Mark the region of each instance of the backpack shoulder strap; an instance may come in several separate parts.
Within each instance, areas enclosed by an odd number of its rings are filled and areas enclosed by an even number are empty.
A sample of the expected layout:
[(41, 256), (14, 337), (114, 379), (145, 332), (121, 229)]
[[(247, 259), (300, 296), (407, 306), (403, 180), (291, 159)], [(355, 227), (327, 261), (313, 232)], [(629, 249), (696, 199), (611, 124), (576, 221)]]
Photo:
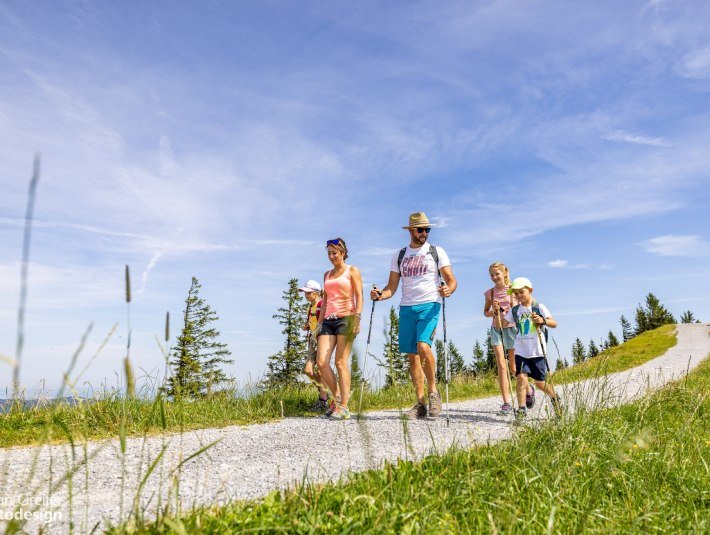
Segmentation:
[(439, 258), (437, 250), (435, 245), (431, 244), (430, 243), (430, 247), (429, 254), (431, 254), (434, 260), (436, 265), (437, 271), (439, 270)]
[(518, 313), (520, 305), (521, 304), (516, 304), (518, 305), (513, 306), (511, 310), (513, 315), (514, 320), (516, 329), (518, 328)]
[(397, 264), (398, 268), (400, 271), (401, 273), (401, 264), (406, 252), (406, 246), (399, 251), (399, 252)]

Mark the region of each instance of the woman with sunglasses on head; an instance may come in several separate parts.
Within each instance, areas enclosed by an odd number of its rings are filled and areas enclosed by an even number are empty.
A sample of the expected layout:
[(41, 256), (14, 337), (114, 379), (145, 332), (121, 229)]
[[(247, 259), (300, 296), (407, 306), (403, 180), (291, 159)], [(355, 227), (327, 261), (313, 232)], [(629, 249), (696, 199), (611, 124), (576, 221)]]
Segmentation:
[[(361, 275), (357, 267), (344, 263), (348, 256), (347, 246), (341, 237), (326, 241), (327, 256), (334, 268), (324, 273), (324, 292), (319, 319), (319, 325), (317, 364), (323, 381), (332, 394), (326, 416), (338, 419), (349, 419), (348, 403), (350, 396), (350, 382), (349, 359), (354, 338), (360, 331), (360, 321), (363, 304), (362, 281)], [(335, 350), (335, 364), (338, 374), (337, 379), (329, 362)]]

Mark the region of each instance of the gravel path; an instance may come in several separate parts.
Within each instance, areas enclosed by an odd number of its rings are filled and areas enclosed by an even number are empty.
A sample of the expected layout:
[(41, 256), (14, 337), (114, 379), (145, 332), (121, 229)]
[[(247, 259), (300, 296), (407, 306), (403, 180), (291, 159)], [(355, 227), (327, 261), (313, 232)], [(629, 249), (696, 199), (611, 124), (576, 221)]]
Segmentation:
[[(28, 532), (37, 532), (43, 519), (51, 522), (44, 528), (52, 533), (68, 532), (70, 517), (79, 533), (90, 532), (98, 524), (108, 521), (115, 523), (133, 509), (133, 497), (147, 468), (167, 444), (165, 454), (143, 487), (140, 503), (150, 518), (160, 496), (163, 504), (177, 493), (171, 482), (179, 480), (179, 495), (182, 507), (260, 497), (276, 488), (284, 488), (297, 482), (337, 479), (349, 471), (359, 471), (381, 466), (384, 461), (399, 458), (417, 459), (434, 452), (442, 452), (454, 444), (463, 447), (510, 438), (512, 431), (512, 418), (498, 415), (499, 397), (451, 403), (449, 427), (443, 416), (437, 420), (402, 422), (398, 409), (367, 413), (364, 419), (339, 422), (318, 418), (290, 418), (274, 423), (201, 430), (162, 438), (128, 439), (125, 468), (122, 472), (118, 440), (89, 443), (85, 450), (89, 457), (88, 470), (81, 464), (85, 454), (83, 445), (77, 445), (73, 453), (70, 446), (45, 446), (38, 452), (36, 448), (8, 448), (0, 450), (1, 481), (6, 483), (0, 493), (0, 513), (12, 510), (18, 497), (24, 496), (23, 512), (28, 513), (34, 508), (27, 501), (37, 501), (36, 514), (26, 525)], [(602, 379), (558, 387), (569, 410), (574, 411), (575, 399), (593, 407), (625, 402), (684, 374), (710, 353), (710, 324), (679, 325), (678, 343), (664, 355), (634, 369), (609, 375)], [(528, 416), (528, 425), (534, 425), (552, 413), (549, 403), (538, 395), (538, 405)], [(214, 441), (218, 443), (183, 466), (178, 479), (166, 476), (183, 459)], [(58, 483), (71, 465), (79, 467), (72, 479), (71, 505), (66, 480), (53, 495), (48, 489)], [(32, 459), (37, 457), (35, 473), (30, 478)], [(121, 495), (127, 497), (121, 507)]]

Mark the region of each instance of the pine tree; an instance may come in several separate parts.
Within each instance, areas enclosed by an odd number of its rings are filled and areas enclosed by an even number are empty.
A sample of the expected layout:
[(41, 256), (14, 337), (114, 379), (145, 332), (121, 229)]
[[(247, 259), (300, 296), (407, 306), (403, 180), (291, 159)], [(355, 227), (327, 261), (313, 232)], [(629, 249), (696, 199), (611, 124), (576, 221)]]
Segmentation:
[(700, 323), (700, 320), (697, 320), (694, 315), (690, 310), (686, 310), (680, 317), (681, 323), (687, 324), (694, 323)]
[(478, 339), (476, 339), (473, 349), (473, 356), (471, 364), (469, 368), (470, 373), (475, 376), (482, 372), (484, 365), (485, 358), (485, 354), (483, 349)]
[(497, 366), (495, 354), (493, 348), (491, 337), (491, 330), (488, 328), (487, 333), (485, 355), (485, 361), (484, 368), (480, 370), (483, 373), (497, 370)]
[(588, 358), (592, 358), (598, 355), (599, 354), (599, 350), (594, 341), (590, 340), (588, 352)]
[(222, 364), (230, 364), (234, 361), (228, 358), (231, 354), (225, 343), (218, 341), (220, 333), (212, 325), (218, 318), (217, 314), (199, 295), (201, 286), (197, 278), (192, 277), (191, 286), (188, 292), (183, 313), (183, 327), (175, 345), (171, 351), (171, 362), (172, 374), (166, 383), (166, 393), (173, 398), (182, 397), (193, 399), (212, 393), (215, 388), (225, 383), (228, 379), (221, 367)]
[(377, 359), (379, 365), (387, 370), (385, 382), (386, 387), (407, 382), (409, 377), (409, 361), (407, 355), (399, 351), (399, 319), (394, 307), (391, 307), (387, 324), (384, 331), (385, 339), (384, 353), (382, 359)]
[(556, 362), (556, 368), (555, 366), (556, 371), (568, 367), (568, 364), (566, 360), (559, 357)]
[(572, 347), (572, 357), (574, 365), (579, 364), (585, 361), (587, 357), (585, 349), (583, 344), (579, 338), (576, 339)]
[(303, 301), (298, 290), (298, 278), (289, 280), (287, 289), (282, 294), (282, 298), (286, 305), (278, 309), (277, 313), (272, 316), (283, 326), (284, 344), (282, 349), (277, 353), (268, 357), (268, 367), (265, 384), (269, 388), (297, 383), (305, 362), (307, 346), (301, 330), (309, 305), (308, 301)]
[(465, 373), (465, 364), (464, 359), (459, 350), (452, 341), (448, 341), (448, 352), (450, 371), (450, 376), (452, 379)]
[(622, 329), (622, 336), (623, 342), (626, 342), (635, 336), (634, 332), (630, 323), (623, 314), (620, 318), (620, 321)]
[(618, 339), (613, 332), (613, 331), (610, 330), (608, 334), (607, 341), (607, 348), (609, 348), (614, 347), (619, 345), (619, 341)]
[(646, 331), (655, 329), (665, 324), (674, 324), (676, 321), (672, 314), (663, 306), (654, 294), (650, 293), (646, 296), (645, 307), (637, 306), (636, 313), (636, 335)]
[[(436, 339), (434, 345), (434, 352), (436, 359), (436, 378), (437, 382), (445, 382), (445, 346), (442, 339)], [(450, 378), (453, 376), (450, 369)]]

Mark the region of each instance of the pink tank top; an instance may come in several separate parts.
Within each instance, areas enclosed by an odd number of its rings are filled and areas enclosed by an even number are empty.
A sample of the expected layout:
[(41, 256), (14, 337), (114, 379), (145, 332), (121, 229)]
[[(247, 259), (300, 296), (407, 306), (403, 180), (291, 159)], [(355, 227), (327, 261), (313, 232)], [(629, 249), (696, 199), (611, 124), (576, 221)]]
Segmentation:
[(350, 272), (350, 267), (348, 264), (343, 274), (335, 278), (330, 278), (330, 273), (329, 271), (324, 282), (324, 289), (327, 297), (326, 304), (326, 317), (333, 315), (341, 317), (355, 314), (355, 307)]

